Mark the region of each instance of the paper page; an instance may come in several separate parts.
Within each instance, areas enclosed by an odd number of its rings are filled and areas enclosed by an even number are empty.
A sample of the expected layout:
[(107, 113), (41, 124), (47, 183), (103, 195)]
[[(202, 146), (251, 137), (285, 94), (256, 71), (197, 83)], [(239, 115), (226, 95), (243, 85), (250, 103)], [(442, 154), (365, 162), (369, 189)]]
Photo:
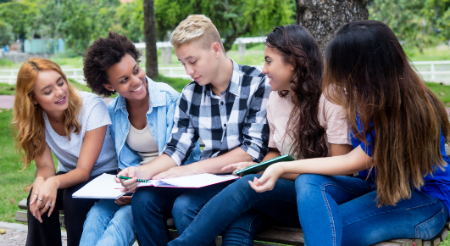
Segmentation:
[(114, 179), (115, 175), (108, 174), (104, 173), (88, 183), (72, 195), (73, 198), (90, 198), (95, 199), (93, 198), (108, 199), (116, 199), (127, 193), (120, 190), (124, 189), (120, 183), (116, 183)]
[(168, 179), (154, 180), (148, 183), (139, 183), (138, 186), (141, 187), (149, 186), (162, 187), (169, 187), (192, 188), (198, 188), (207, 186), (231, 180), (237, 179), (239, 177), (232, 175), (219, 175), (209, 174), (205, 173), (205, 174), (192, 175), (173, 178)]

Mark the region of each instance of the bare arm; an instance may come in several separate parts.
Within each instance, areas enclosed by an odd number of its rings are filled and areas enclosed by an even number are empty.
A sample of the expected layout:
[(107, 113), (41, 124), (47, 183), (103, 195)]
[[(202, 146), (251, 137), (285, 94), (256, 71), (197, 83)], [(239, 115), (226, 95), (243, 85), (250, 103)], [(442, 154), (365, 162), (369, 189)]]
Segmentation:
[[(37, 168), (36, 177), (43, 177), (43, 182), (39, 180), (38, 186), (33, 187), (33, 194), (37, 193), (37, 201), (33, 211), (32, 212), (35, 217), (41, 221), (40, 215), (44, 214), (48, 210), (48, 215), (52, 214), (56, 198), (57, 190), (60, 189), (70, 187), (83, 182), (87, 181), (90, 177), (91, 172), (96, 162), (101, 151), (106, 132), (107, 126), (103, 126), (87, 132), (86, 132), (80, 152), (76, 168), (73, 170), (61, 175), (55, 176), (55, 170), (50, 149), (47, 144), (44, 154), (35, 159)], [(37, 209), (39, 209), (39, 213), (37, 213)]]
[[(56, 196), (58, 189), (67, 188), (88, 180), (102, 149), (103, 141), (105, 138), (106, 130), (107, 126), (103, 126), (87, 132), (86, 132), (75, 169), (64, 174), (56, 176), (52, 158), (50, 148), (46, 149), (42, 157), (36, 158), (36, 166), (38, 167), (39, 175), (42, 173), (45, 177), (45, 181), (40, 185), (38, 193), (38, 200), (36, 203), (36, 207), (40, 209), (38, 213), (43, 214), (48, 210), (48, 215), (52, 214), (56, 198)], [(50, 169), (54, 173), (50, 177)], [(40, 215), (38, 219), (40, 220)]]
[(211, 158), (187, 165), (177, 166), (176, 162), (169, 156), (167, 154), (163, 154), (146, 164), (136, 167), (130, 167), (123, 170), (118, 175), (130, 177), (134, 179), (126, 180), (121, 180), (116, 177), (116, 182), (121, 182), (125, 190), (135, 191), (137, 188), (137, 179), (159, 179), (198, 174), (205, 173), (225, 173), (221, 169), (228, 164), (237, 162), (239, 160), (251, 160), (252, 158), (240, 148), (237, 148), (223, 155), (217, 157)]
[(363, 151), (361, 147), (358, 147), (345, 155), (322, 158), (306, 159), (288, 162), (281, 162), (268, 167), (260, 179), (256, 179), (249, 184), (258, 192), (262, 192), (273, 189), (274, 186), (277, 180), (282, 174), (287, 173), (303, 174), (304, 173), (327, 175), (331, 176), (336, 175), (345, 175), (350, 174), (370, 168), (373, 165), (372, 158)]
[[(331, 156), (339, 156), (347, 154), (351, 152), (352, 151), (352, 147), (351, 145), (343, 144), (330, 144)], [(301, 174), (296, 173), (284, 173), (279, 177), (290, 180), (294, 180)]]
[(240, 161), (251, 161), (252, 157), (243, 150), (242, 148), (238, 147), (227, 153), (217, 157), (211, 158), (187, 165), (172, 168), (153, 177), (154, 179), (171, 178), (181, 176), (191, 175), (205, 173), (217, 174), (220, 173), (227, 173), (224, 171), (222, 171), (222, 168), (230, 164), (239, 162)]

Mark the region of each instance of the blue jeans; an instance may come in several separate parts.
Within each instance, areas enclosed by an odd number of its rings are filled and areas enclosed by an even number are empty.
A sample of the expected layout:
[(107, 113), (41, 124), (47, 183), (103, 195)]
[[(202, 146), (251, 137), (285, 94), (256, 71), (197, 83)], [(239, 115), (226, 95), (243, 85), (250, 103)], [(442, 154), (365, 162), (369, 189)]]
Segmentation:
[(376, 200), (376, 190), (362, 179), (344, 176), (327, 176), (308, 174), (303, 174), (298, 177), (295, 182), (300, 223), (303, 229), (306, 245), (369, 245), (388, 240), (399, 238), (419, 238), (427, 241), (437, 235), (446, 223), (448, 216), (447, 208), (442, 201), (426, 193), (413, 190), (410, 199), (401, 200), (394, 206), (386, 206), (378, 207)]
[(253, 245), (253, 235), (266, 227), (268, 220), (264, 216), (273, 218), (291, 226), (299, 226), (296, 201), (295, 188), (295, 182), (284, 179), (279, 179), (272, 191), (261, 193), (255, 192), (250, 186), (248, 181), (261, 175), (247, 175), (230, 185), (224, 189), (207, 203), (200, 211), (192, 222), (179, 237), (169, 243), (170, 246), (181, 245), (206, 245), (223, 232), (222, 245)]
[(132, 211), (136, 229), (137, 235), (141, 245), (167, 245), (170, 240), (169, 233), (166, 222), (168, 218), (173, 217), (178, 234), (181, 234), (188, 226), (203, 206), (214, 196), (234, 181), (230, 181), (196, 189), (173, 188), (142, 187), (137, 189), (132, 198)]
[(90, 210), (85, 221), (82, 236), (80, 242), (80, 246), (103, 245), (113, 246), (116, 245), (118, 246), (131, 245), (136, 241), (135, 232), (135, 226), (133, 221), (133, 217), (131, 209), (131, 205), (127, 205), (121, 206), (116, 204), (113, 200), (105, 199), (97, 202)]

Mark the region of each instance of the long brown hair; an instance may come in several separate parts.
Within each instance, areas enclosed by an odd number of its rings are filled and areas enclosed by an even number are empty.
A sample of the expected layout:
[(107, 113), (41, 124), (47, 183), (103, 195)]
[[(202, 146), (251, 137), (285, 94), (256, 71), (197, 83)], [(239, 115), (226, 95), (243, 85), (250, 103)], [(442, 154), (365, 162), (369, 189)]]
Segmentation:
[[(268, 47), (277, 49), (282, 56), (285, 63), (294, 65), (295, 70), (295, 74), (290, 83), (290, 87), (294, 95), (292, 95), (294, 106), (291, 112), (287, 125), (287, 130), (293, 125), (293, 132), (286, 131), (293, 139), (292, 149), (294, 154), (301, 155), (305, 158), (324, 157), (328, 156), (328, 149), (325, 137), (325, 129), (319, 124), (318, 115), (319, 102), (321, 94), (323, 65), (321, 53), (319, 47), (311, 34), (306, 28), (296, 25), (278, 26), (267, 36), (266, 43)], [(289, 91), (279, 91), (279, 97), (286, 97)]]
[[(377, 194), (379, 206), (396, 204), (399, 200), (410, 198), (412, 186), (418, 189), (424, 185), (423, 177), (446, 165), (442, 158), (440, 146), (440, 131), (448, 141), (450, 125), (444, 105), (426, 85), (410, 65), (406, 56), (399, 42), (390, 28), (381, 22), (373, 21), (360, 21), (347, 24), (340, 28), (326, 50), (326, 61), (324, 77), (324, 92), (329, 99), (345, 108), (355, 137), (367, 144), (366, 134), (374, 132), (372, 149), (373, 163), (376, 168)], [(357, 117), (359, 117), (362, 131), (358, 131), (357, 124)], [(331, 84), (334, 90), (326, 90)]]
[(39, 71), (52, 70), (60, 74), (67, 84), (69, 92), (69, 105), (64, 114), (65, 118), (64, 126), (66, 134), (70, 141), (70, 133), (72, 130), (77, 134), (81, 131), (81, 126), (77, 118), (81, 109), (82, 101), (77, 92), (70, 84), (59, 66), (54, 62), (46, 59), (38, 58), (31, 58), (22, 65), (17, 76), (16, 91), (13, 113), (13, 122), (12, 127), (15, 132), (15, 136), (17, 147), (22, 156), (23, 168), (27, 168), (32, 160), (41, 155), (45, 149), (45, 127), (43, 115), (43, 109), (38, 105), (34, 105), (33, 102), (35, 100), (34, 89), (35, 82)]

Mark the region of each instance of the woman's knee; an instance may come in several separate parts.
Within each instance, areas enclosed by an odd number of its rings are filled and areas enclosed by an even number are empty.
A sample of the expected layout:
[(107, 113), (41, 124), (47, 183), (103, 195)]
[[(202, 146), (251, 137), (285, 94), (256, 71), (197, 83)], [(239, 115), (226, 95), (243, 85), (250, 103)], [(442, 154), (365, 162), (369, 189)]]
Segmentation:
[(319, 187), (328, 182), (329, 180), (329, 176), (320, 175), (316, 174), (301, 174), (296, 178), (295, 183), (296, 191), (298, 192), (304, 190), (310, 189), (312, 187)]

